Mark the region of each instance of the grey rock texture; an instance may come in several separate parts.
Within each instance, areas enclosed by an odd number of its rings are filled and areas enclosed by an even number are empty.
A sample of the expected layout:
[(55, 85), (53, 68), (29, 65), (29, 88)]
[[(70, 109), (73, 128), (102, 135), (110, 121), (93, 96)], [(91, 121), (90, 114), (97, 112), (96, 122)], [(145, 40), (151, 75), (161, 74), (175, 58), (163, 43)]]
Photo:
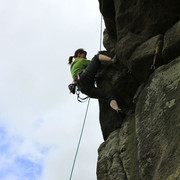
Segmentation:
[(109, 180), (132, 179), (134, 180), (139, 179), (138, 175), (138, 171), (136, 157), (137, 152), (136, 151), (136, 145), (135, 126), (134, 115), (130, 115), (125, 123), (123, 123), (122, 128), (114, 131), (114, 133), (113, 131), (105, 142), (101, 144), (98, 151), (99, 153), (97, 169), (97, 179), (102, 180)]
[[(131, 56), (128, 60), (128, 66), (131, 72), (135, 75), (139, 82), (143, 82), (146, 81), (150, 72), (150, 68), (153, 62), (153, 60), (155, 53), (155, 49), (158, 45), (158, 51), (161, 52), (162, 48), (163, 37), (162, 35), (158, 35), (151, 38), (143, 43), (135, 49)], [(157, 59), (158, 57), (158, 62), (157, 60), (156, 65), (157, 67), (157, 62), (160, 66), (163, 62), (161, 57), (161, 53), (159, 53)]]
[[(136, 104), (132, 102), (137, 91), (139, 86), (146, 83), (153, 71), (150, 67), (154, 64), (155, 68), (161, 67), (163, 65), (174, 60), (170, 55), (173, 54), (173, 58), (180, 56), (180, 36), (177, 27), (180, 27), (180, 22), (178, 22), (166, 31), (164, 35), (160, 34), (153, 37), (144, 42), (136, 47), (127, 60), (126, 66), (120, 59), (117, 64), (109, 65), (103, 65), (100, 71), (97, 76), (97, 86), (107, 91), (112, 92), (115, 97), (119, 100), (119, 104), (122, 109), (128, 113), (130, 111), (135, 108)], [(107, 139), (108, 135), (113, 131), (120, 127), (121, 127), (122, 121), (117, 117), (116, 113), (112, 111), (106, 103), (102, 101), (99, 101), (100, 105), (100, 121), (104, 139)], [(156, 47), (158, 47), (158, 51), (156, 55), (155, 53)], [(166, 60), (164, 57), (167, 55)], [(172, 38), (174, 40), (172, 43)]]
[(111, 133), (110, 134), (105, 142), (101, 144), (98, 151), (99, 153), (97, 168), (97, 179), (100, 180), (180, 180), (180, 57), (179, 57), (167, 65), (164, 65), (155, 70), (143, 90), (140, 94), (136, 106), (135, 113), (128, 115), (126, 119), (122, 124), (121, 127)]
[(163, 51), (162, 53), (164, 58), (167, 63), (174, 59), (176, 57), (180, 55), (180, 48), (179, 50), (180, 44), (180, 21), (177, 23), (170, 29), (165, 33), (164, 40), (164, 44)]
[[(116, 46), (114, 47), (115, 51), (119, 57), (125, 65), (127, 60), (133, 51), (137, 46), (150, 38), (159, 34), (163, 34), (178, 21), (179, 21), (180, 17), (179, 9), (180, 7), (180, 0), (150, 0), (146, 1), (142, 0), (99, 0), (100, 6), (100, 10), (104, 18), (105, 23), (107, 32), (111, 39), (116, 39)], [(113, 49), (107, 49), (109, 52)], [(105, 43), (104, 43), (106, 48), (106, 41)]]
[(97, 180), (180, 180), (180, 81), (180, 15), (179, 11), (180, 7), (180, 1), (161, 0), (157, 1), (153, 0), (146, 1), (140, 0), (99, 0), (100, 6), (100, 10), (104, 19), (106, 28), (104, 32), (104, 38), (103, 42), (108, 54), (112, 57), (116, 54), (119, 60), (117, 64), (107, 65), (109, 64), (103, 64), (97, 76), (97, 86), (117, 97), (119, 105), (126, 112), (127, 116), (124, 120), (114, 111), (112, 110), (106, 102), (99, 100), (100, 112), (100, 122), (103, 136), (105, 140), (99, 148), (98, 152), (99, 154), (97, 166)]
[[(169, 64), (161, 67), (157, 69), (151, 77), (146, 86), (142, 92), (137, 103), (135, 116), (136, 126), (137, 148), (138, 155), (137, 158), (138, 160), (139, 172), (141, 179), (149, 179), (160, 180), (167, 179), (174, 176), (174, 179), (180, 179), (180, 57), (175, 60)], [(177, 177), (176, 173), (179, 173)]]

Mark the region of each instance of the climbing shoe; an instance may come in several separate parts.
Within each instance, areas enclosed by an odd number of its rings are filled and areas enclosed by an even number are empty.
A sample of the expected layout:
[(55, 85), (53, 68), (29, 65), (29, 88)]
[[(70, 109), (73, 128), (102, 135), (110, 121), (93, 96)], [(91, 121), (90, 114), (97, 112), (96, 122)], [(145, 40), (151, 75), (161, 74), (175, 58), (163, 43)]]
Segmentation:
[(122, 118), (124, 119), (126, 116), (126, 114), (120, 109), (118, 110), (117, 111), (117, 112), (121, 117)]

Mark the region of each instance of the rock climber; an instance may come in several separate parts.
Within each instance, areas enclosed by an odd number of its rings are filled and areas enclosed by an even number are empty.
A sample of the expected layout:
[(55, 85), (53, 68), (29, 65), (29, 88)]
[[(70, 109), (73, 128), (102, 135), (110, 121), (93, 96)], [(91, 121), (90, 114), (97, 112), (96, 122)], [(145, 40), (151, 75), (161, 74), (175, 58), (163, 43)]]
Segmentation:
[(86, 59), (87, 53), (84, 49), (77, 49), (74, 54), (74, 55), (69, 57), (68, 64), (70, 65), (70, 69), (73, 80), (77, 81), (78, 87), (82, 93), (87, 95), (91, 98), (102, 99), (107, 101), (111, 108), (118, 112), (121, 116), (123, 118), (125, 117), (125, 113), (122, 111), (118, 105), (116, 98), (110, 94), (96, 87), (95, 86), (95, 76), (102, 61), (103, 62), (115, 63), (117, 62), (117, 58), (111, 58), (105, 55), (99, 53), (93, 57), (91, 61)]

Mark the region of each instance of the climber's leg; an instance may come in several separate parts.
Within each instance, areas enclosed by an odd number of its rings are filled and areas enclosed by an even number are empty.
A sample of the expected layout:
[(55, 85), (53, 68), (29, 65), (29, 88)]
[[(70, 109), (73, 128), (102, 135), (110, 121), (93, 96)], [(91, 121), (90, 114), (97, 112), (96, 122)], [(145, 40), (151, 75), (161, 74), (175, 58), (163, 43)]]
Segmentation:
[(108, 62), (111, 58), (108, 57), (100, 54), (94, 56), (90, 63), (85, 70), (85, 71), (80, 74), (80, 80), (78, 81), (79, 87), (82, 93), (86, 94), (87, 95), (92, 98), (101, 99), (106, 100), (110, 106), (112, 108), (118, 112), (121, 112), (121, 110), (118, 105), (115, 96), (114, 98), (111, 94), (104, 92), (105, 91), (99, 89), (94, 86), (94, 79), (98, 69), (101, 63), (100, 62), (98, 56), (103, 59), (106, 59)]
[(113, 59), (105, 55), (99, 54), (99, 61), (104, 62), (113, 62)]
[(112, 58), (109, 57), (105, 55), (99, 54), (99, 61), (104, 62), (117, 63), (118, 61), (118, 59), (116, 55)]
[(88, 91), (89, 97), (99, 99), (105, 100), (109, 103), (107, 104), (110, 104), (111, 100), (115, 100), (116, 98), (110, 94), (105, 92), (105, 91), (102, 90), (98, 88), (94, 87), (93, 86), (90, 90), (89, 88), (89, 93)]
[(118, 112), (121, 117), (124, 118), (125, 118), (126, 115), (125, 114), (120, 108), (118, 105), (117, 100), (116, 102), (116, 98), (109, 94), (95, 87), (93, 87), (90, 91), (88, 95), (90, 96), (88, 97), (95, 98), (105, 100), (107, 101), (111, 108)]
[(109, 62), (113, 63), (114, 61), (115, 60), (110, 58), (110, 57), (100, 54), (98, 54), (94, 56), (89, 64), (86, 68), (84, 73), (85, 73), (93, 78), (94, 78), (96, 74), (98, 69), (100, 66), (101, 62)]
[(95, 55), (92, 59), (88, 66), (86, 68), (84, 72), (82, 72), (86, 75), (91, 76), (89, 77), (93, 78), (93, 82), (94, 80), (94, 78), (97, 72), (98, 68), (99, 68), (101, 63), (98, 58), (98, 55)]

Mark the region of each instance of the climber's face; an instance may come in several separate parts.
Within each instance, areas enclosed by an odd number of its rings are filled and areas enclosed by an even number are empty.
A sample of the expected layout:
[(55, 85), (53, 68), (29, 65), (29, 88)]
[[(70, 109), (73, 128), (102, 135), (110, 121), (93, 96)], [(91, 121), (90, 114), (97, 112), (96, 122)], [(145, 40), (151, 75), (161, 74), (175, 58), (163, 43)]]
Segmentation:
[(78, 56), (79, 58), (83, 58), (86, 59), (86, 53), (82, 53), (80, 54), (79, 52)]

